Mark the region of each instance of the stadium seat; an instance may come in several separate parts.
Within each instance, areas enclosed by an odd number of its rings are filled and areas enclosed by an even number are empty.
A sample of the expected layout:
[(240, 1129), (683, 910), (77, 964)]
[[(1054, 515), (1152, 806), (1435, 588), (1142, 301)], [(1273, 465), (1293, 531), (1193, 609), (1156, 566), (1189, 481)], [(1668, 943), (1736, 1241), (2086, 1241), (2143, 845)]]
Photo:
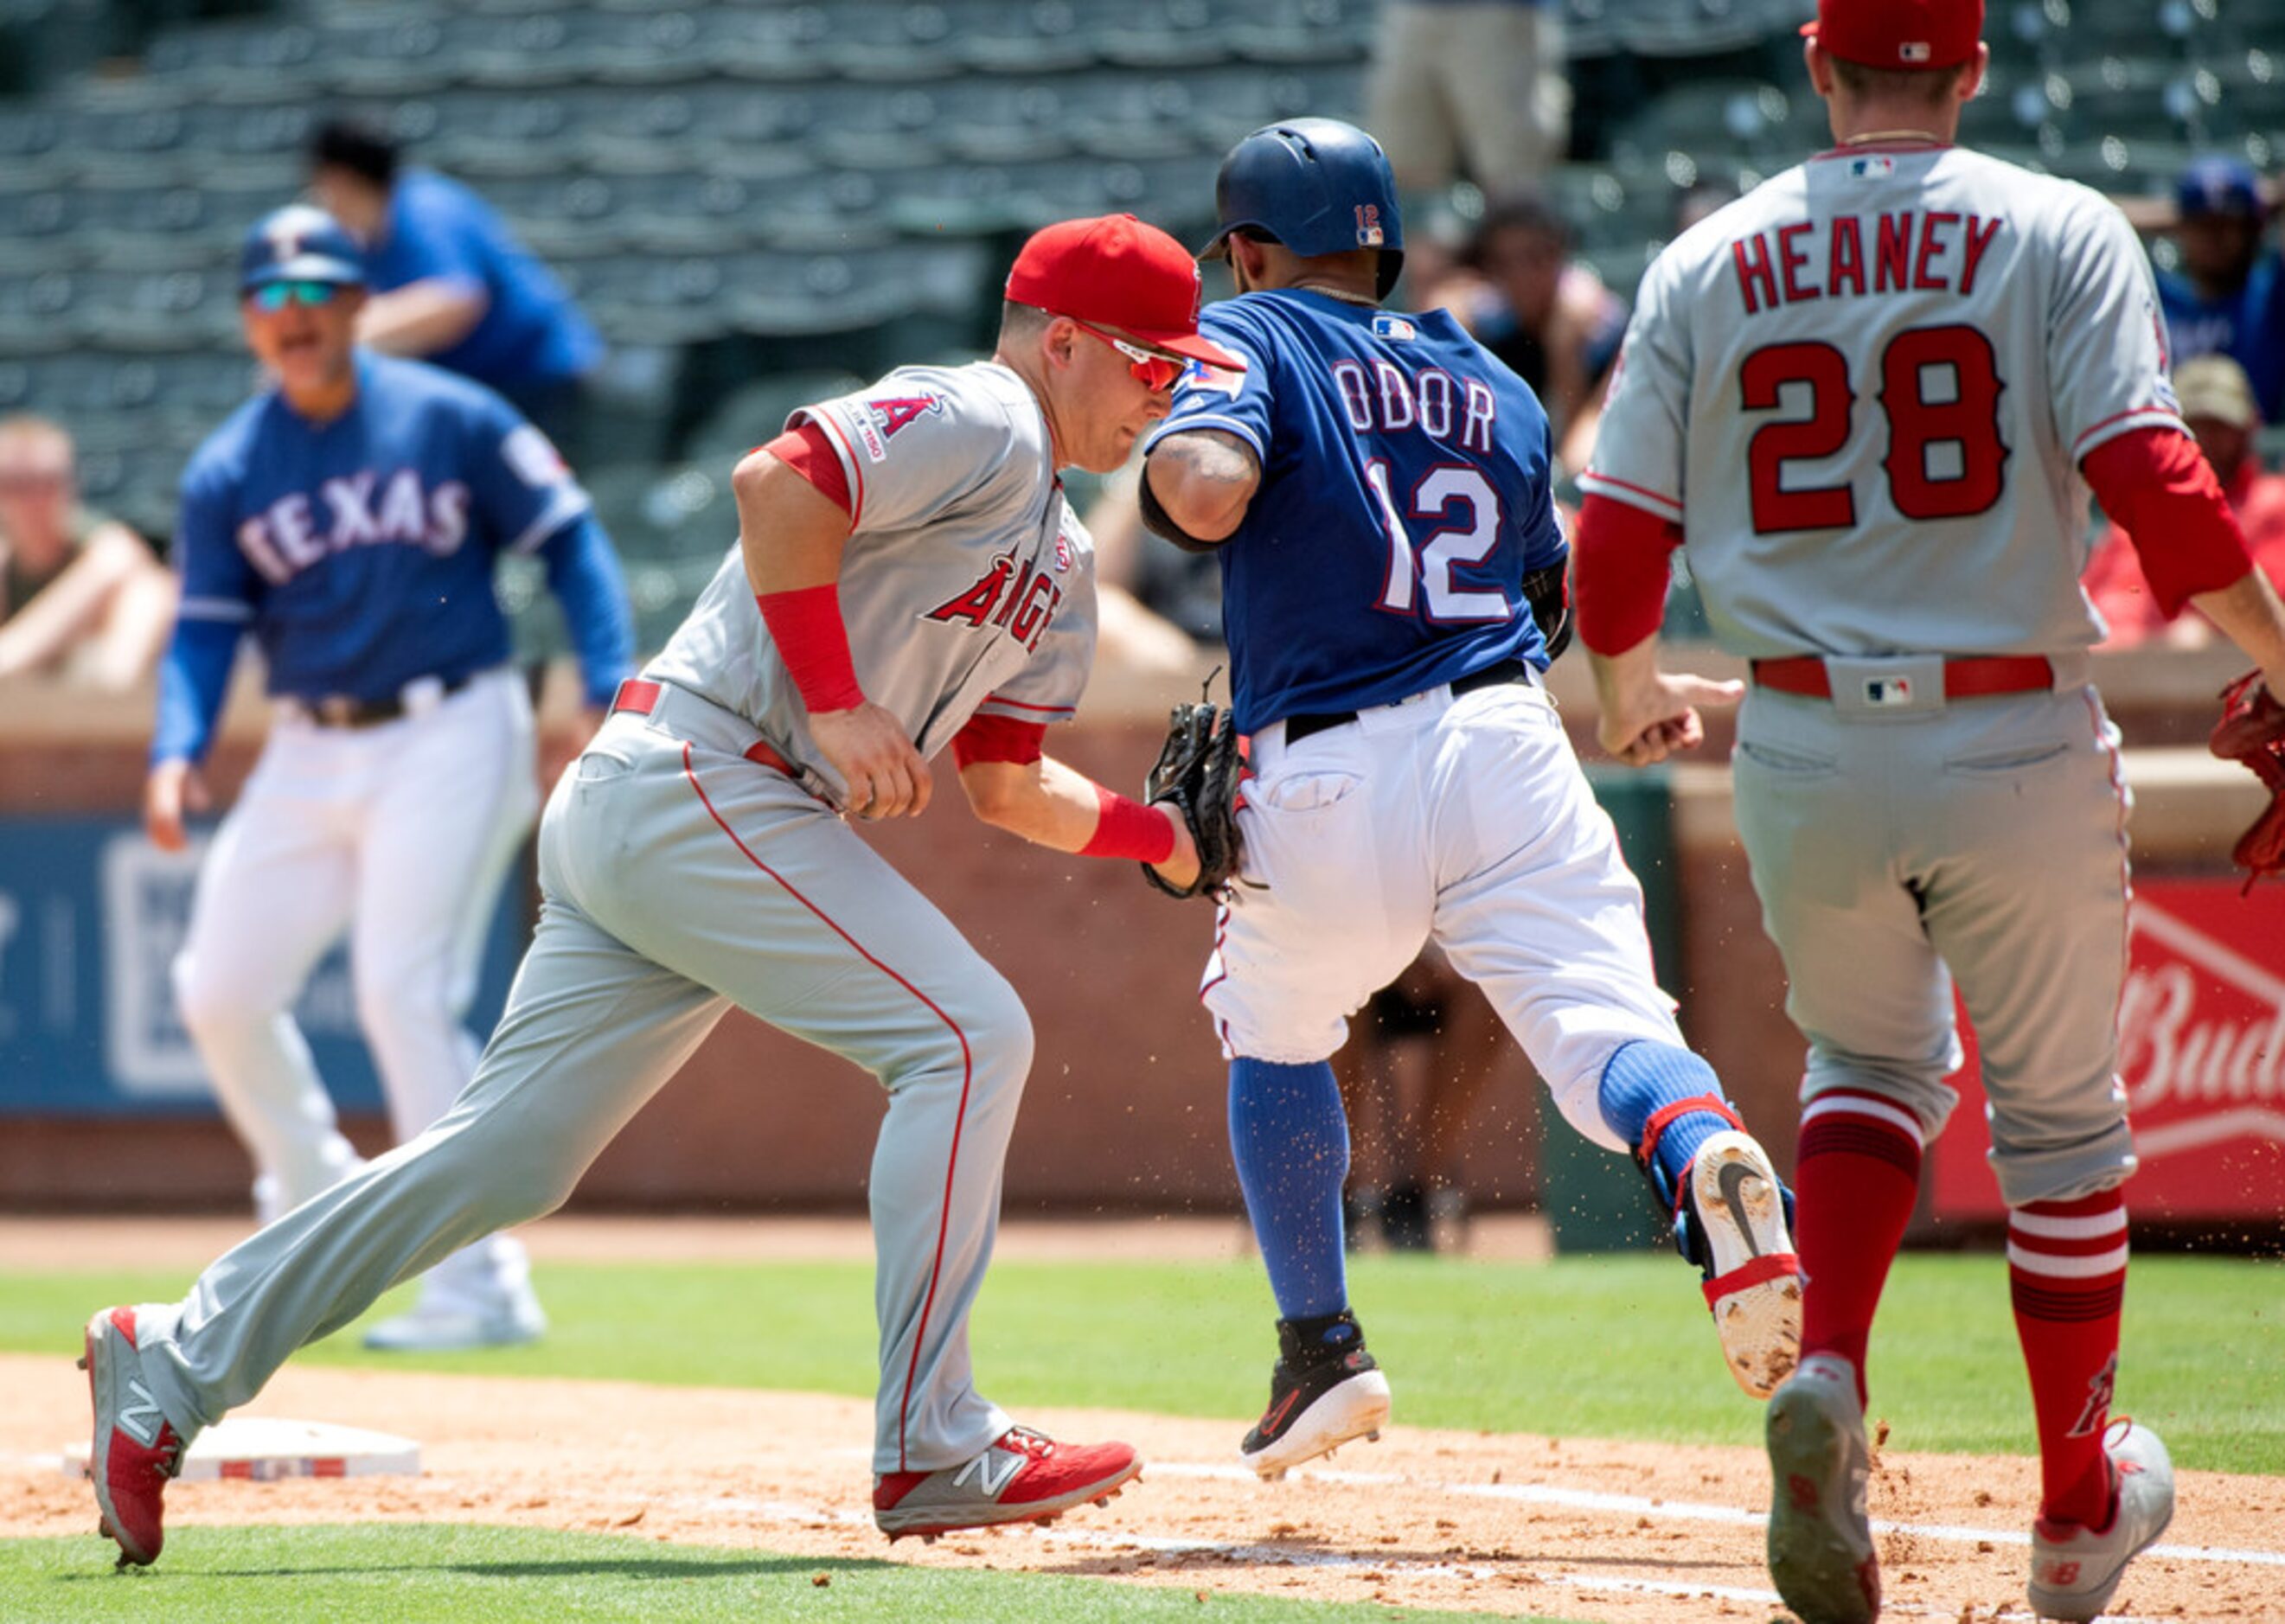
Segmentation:
[(680, 449), (680, 460), (701, 469), (725, 472), (749, 451), (773, 437), (783, 427), (787, 417), (797, 408), (856, 390), (867, 381), (852, 373), (818, 371), (780, 373), (754, 380), (726, 395), (688, 435)]

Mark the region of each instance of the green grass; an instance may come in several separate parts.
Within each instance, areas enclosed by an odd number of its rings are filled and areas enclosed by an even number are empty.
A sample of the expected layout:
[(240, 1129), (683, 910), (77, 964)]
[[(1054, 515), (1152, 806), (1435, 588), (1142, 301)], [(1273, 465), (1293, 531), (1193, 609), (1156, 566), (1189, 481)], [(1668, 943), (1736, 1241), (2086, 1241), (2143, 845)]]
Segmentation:
[[(1353, 1299), (1396, 1387), (1399, 1422), (1426, 1426), (1756, 1446), (1762, 1413), (1723, 1372), (1692, 1274), (1670, 1257), (1570, 1258), (1541, 1267), (1374, 1258), (1353, 1269)], [(533, 1348), (387, 1360), (389, 1367), (810, 1390), (868, 1396), (873, 1384), (870, 1268), (860, 1264), (548, 1266), (538, 1277), (555, 1329)], [(975, 1316), (975, 1361), (992, 1395), (1006, 1406), (1098, 1405), (1239, 1420), (1254, 1413), (1266, 1392), (1272, 1311), (1258, 1263), (1122, 1265), (1017, 1262), (995, 1267)], [(2183, 1467), (2285, 1474), (2285, 1262), (2155, 1256), (2138, 1260), (2130, 1287), (2118, 1406), (2158, 1428)], [(1999, 1257), (1908, 1254), (1892, 1276), (1873, 1349), (1873, 1403), (1897, 1449), (2030, 1454), (2030, 1409)], [(95, 1275), (0, 1272), (0, 1349), (74, 1352), (83, 1316), (106, 1302), (177, 1296), (189, 1283), (181, 1275)], [(373, 1363), (348, 1332), (299, 1356), (311, 1364)], [(669, 1332), (703, 1324), (703, 1338)]]
[(830, 1559), (509, 1527), (403, 1525), (203, 1529), (169, 1545), (160, 1565), (147, 1571), (113, 1573), (90, 1538), (0, 1541), (0, 1613), (12, 1624), (101, 1624), (105, 1620), (167, 1620), (169, 1624), (249, 1624), (331, 1619), (377, 1624), (481, 1620), (485, 1624), (707, 1621), (892, 1620), (921, 1624), (979, 1620), (1195, 1620), (1198, 1624), (1355, 1624), (1401, 1619), (1407, 1624), (1471, 1619), (1475, 1615), (1276, 1600), (1198, 1587), (1137, 1586), (1074, 1576), (910, 1566), (887, 1561)]

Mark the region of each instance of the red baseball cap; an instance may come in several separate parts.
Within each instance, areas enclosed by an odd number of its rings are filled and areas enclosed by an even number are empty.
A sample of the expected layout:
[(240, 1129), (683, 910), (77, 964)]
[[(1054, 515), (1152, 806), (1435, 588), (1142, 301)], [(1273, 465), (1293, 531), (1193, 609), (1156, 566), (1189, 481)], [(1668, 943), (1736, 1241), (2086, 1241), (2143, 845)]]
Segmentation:
[(1800, 30), (1833, 57), (1866, 67), (1904, 70), (1934, 70), (1954, 67), (1975, 58), (1984, 19), (1984, 0), (1818, 0), (1818, 19)]
[(1115, 327), (1154, 348), (1233, 372), (1244, 372), (1245, 362), (1197, 334), (1202, 287), (1198, 268), (1190, 253), (1171, 236), (1128, 214), (1061, 221), (1032, 235), (1017, 256), (1005, 285), (1006, 299), (1084, 322)]

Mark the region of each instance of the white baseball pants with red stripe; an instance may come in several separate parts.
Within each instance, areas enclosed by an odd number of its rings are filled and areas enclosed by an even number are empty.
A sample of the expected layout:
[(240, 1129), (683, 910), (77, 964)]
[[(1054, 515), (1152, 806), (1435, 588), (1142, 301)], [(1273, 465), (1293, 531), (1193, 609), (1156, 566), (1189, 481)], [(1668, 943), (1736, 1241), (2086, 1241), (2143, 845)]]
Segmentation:
[[(177, 1428), (202, 1427), (253, 1396), (295, 1349), (348, 1323), (389, 1288), (474, 1239), (554, 1210), (626, 1121), (675, 1073), (732, 1003), (875, 1074), (889, 1093), (870, 1179), (882, 1372), (874, 1462), (876, 1471), (934, 1470), (978, 1455), (1010, 1422), (974, 1388), (966, 1327), (995, 1236), (1003, 1159), (1033, 1052), (1030, 1022), (1014, 992), (939, 913), (842, 821), (781, 774), (742, 758), (754, 732), (726, 712), (685, 703), (656, 718), (616, 715), (555, 788), (540, 826), (543, 917), (474, 1081), (444, 1120), (228, 1252), (200, 1276), (169, 1327), (146, 1315), (144, 1367)], [(739, 1315), (766, 1306), (729, 1304), (699, 1335), (734, 1334)], [(766, 1114), (789, 1079), (755, 1077), (751, 1109)]]

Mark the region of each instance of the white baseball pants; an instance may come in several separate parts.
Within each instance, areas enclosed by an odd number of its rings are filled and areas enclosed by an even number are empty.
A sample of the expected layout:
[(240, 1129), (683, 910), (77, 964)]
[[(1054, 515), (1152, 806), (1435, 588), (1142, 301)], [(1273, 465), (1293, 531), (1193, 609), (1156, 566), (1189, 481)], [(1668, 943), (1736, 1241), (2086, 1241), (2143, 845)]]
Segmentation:
[[(173, 967), (178, 1009), (203, 1059), (223, 1111), (255, 1159), (256, 1216), (265, 1222), (326, 1189), (358, 1165), (289, 1009), (321, 955), (348, 930), (357, 1016), (377, 1064), (397, 1138), (410, 1139), (446, 1112), (475, 1071), (478, 1046), (464, 1023), (502, 882), (536, 811), (535, 746), (529, 700), (516, 674), (502, 669), (399, 720), (358, 730), (326, 728), (287, 713), (278, 718), (254, 772), (215, 838), (199, 877), (185, 943)], [(521, 1244), (504, 1238), (442, 1268), (424, 1290), (473, 1307), (522, 1284), (529, 1269)]]
[(1241, 823), (1245, 859), (1201, 989), (1228, 1055), (1292, 1064), (1323, 1060), (1343, 1045), (1349, 1015), (1400, 973), (1432, 938), (1461, 974), (1484, 990), (1574, 1127), (1601, 1147), (1626, 1151), (1603, 1121), (1597, 1094), (1603, 1067), (1617, 1047), (1639, 1039), (1681, 1046), (1671, 1002), (1655, 983), (1640, 887), (1621, 857), (1612, 820), (1595, 800), (1548, 696), (1536, 684), (1502, 684), (1455, 698), (1444, 686), (1287, 745), (1282, 722), (1257, 734)]

